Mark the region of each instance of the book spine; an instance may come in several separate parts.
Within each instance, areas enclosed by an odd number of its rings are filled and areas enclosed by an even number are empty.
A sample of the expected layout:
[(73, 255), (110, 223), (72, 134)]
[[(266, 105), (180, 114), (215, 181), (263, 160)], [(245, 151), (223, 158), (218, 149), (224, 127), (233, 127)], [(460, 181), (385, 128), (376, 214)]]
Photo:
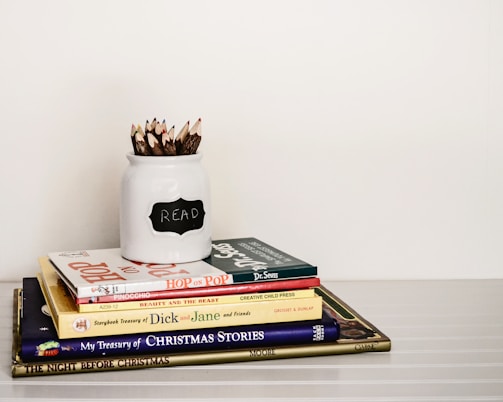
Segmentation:
[(50, 362), (25, 363), (13, 362), (11, 368), (13, 377), (20, 377), (93, 372), (176, 366), (226, 363), (244, 361), (254, 361), (316, 356), (386, 351), (390, 350), (391, 345), (389, 340), (379, 342), (375, 341), (363, 342), (356, 344), (345, 344), (335, 343), (312, 345), (271, 347), (261, 348), (235, 349), (220, 351), (166, 355), (125, 356), (110, 358), (104, 358), (73, 360)]
[(300, 266), (296, 267), (291, 267), (287, 269), (275, 270), (271, 268), (265, 271), (233, 273), (233, 283), (243, 283), (263, 281), (274, 280), (284, 280), (290, 278), (312, 277), (317, 275), (317, 267), (313, 266)]
[(210, 286), (218, 286), (234, 284), (233, 276), (228, 274), (210, 275), (195, 277), (191, 277), (145, 282), (116, 283), (111, 285), (87, 286), (79, 286), (76, 290), (77, 298), (88, 297), (92, 297), (96, 295), (107, 294), (116, 294), (159, 291), (167, 290), (196, 288)]
[(252, 302), (243, 304), (225, 304), (213, 306), (189, 306), (151, 310), (130, 310), (110, 312), (57, 314), (53, 307), (52, 313), (60, 339), (113, 335), (122, 333), (126, 334), (146, 332), (169, 331), (204, 328), (209, 328), (256, 324), (298, 321), (320, 319), (322, 315), (322, 299), (318, 296), (301, 299)]
[(317, 277), (309, 277), (311, 278), (280, 280), (282, 281), (269, 281), (252, 283), (248, 283), (208, 287), (184, 289), (155, 291), (151, 292), (138, 292), (96, 296), (90, 297), (74, 298), (76, 304), (99, 303), (114, 303), (127, 301), (150, 300), (190, 297), (196, 297), (219, 296), (223, 295), (285, 290), (300, 289), (320, 286), (320, 279)]
[(21, 345), (20, 356), (24, 362), (51, 361), (72, 359), (134, 355), (146, 355), (228, 349), (265, 347), (281, 345), (295, 345), (334, 342), (339, 338), (339, 324), (326, 313), (322, 320), (306, 321), (295, 323), (285, 323), (243, 326), (223, 328), (147, 333), (78, 339), (57, 340), (45, 338), (31, 339), (24, 339)]
[(289, 299), (289, 300), (312, 297), (315, 295), (314, 289), (297, 290), (274, 292), (266, 292), (251, 294), (244, 294), (204, 297), (177, 298), (171, 299), (160, 299), (152, 301), (129, 301), (114, 303), (102, 303), (82, 304), (77, 306), (80, 313), (91, 312), (114, 311), (145, 309), (155, 309), (171, 307), (174, 308), (186, 306), (195, 306), (202, 305), (213, 306), (223, 304), (236, 304), (247, 303), (255, 301), (271, 301)]
[(88, 286), (79, 286), (76, 290), (76, 294), (78, 298), (91, 297), (98, 295), (107, 294), (111, 295), (116, 294), (144, 292), (150, 292), (168, 290), (190, 289), (229, 285), (233, 284), (262, 282), (266, 281), (295, 279), (312, 277), (317, 275), (317, 268), (313, 266), (303, 266), (294, 268), (279, 270), (274, 270), (252, 273), (248, 272), (218, 275), (211, 275), (173, 279), (169, 279), (162, 281), (158, 281), (131, 283), (122, 283), (110, 285)]

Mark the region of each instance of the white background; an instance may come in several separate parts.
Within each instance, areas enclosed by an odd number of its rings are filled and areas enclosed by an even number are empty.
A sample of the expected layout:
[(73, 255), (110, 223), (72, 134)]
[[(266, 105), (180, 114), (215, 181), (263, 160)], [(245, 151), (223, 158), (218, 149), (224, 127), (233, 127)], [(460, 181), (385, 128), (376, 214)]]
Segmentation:
[(211, 178), (214, 239), (254, 236), (319, 266), (321, 279), (503, 278), (503, 233), (503, 1), (370, 1), (302, 0), (124, 1), (0, 0), (0, 116), (1, 120), (0, 279), (18, 280), (37, 273), (37, 257), (51, 251), (119, 247), (119, 185), (130, 147), (129, 126), (156, 117), (180, 128), (188, 120), (203, 119), (203, 162)]

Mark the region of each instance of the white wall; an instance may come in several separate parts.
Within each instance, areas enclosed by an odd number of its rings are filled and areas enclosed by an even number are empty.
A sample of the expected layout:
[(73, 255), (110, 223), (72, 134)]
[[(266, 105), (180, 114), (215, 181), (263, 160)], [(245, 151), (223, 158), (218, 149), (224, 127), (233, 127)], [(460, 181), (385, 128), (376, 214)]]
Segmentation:
[(202, 117), (204, 162), (212, 182), (214, 238), (254, 236), (318, 265), (322, 279), (457, 278), (502, 278), (503, 202), (503, 1), (365, 1), (307, 0), (119, 1), (1, 0), (0, 113), (2, 132), (0, 219), (0, 279), (20, 280), (37, 272), (37, 256), (56, 250), (115, 247), (119, 244), (118, 209), (119, 182), (130, 148), (129, 125), (158, 117), (178, 126)]

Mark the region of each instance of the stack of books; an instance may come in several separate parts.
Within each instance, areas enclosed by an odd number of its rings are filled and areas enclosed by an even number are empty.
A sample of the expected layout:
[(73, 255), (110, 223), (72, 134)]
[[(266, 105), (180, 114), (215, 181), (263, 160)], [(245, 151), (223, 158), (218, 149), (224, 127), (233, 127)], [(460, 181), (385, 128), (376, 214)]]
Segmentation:
[(390, 350), (391, 342), (389, 338), (321, 284), (316, 267), (253, 237), (213, 241), (211, 255), (205, 260), (182, 264), (147, 264), (134, 262), (121, 258), (120, 249), (88, 250), (50, 253), (39, 259), (40, 270), (38, 277), (23, 278), (23, 288), (14, 290), (14, 327), (12, 373), (13, 377), (162, 367), (195, 364), (204, 364), (382, 351)]

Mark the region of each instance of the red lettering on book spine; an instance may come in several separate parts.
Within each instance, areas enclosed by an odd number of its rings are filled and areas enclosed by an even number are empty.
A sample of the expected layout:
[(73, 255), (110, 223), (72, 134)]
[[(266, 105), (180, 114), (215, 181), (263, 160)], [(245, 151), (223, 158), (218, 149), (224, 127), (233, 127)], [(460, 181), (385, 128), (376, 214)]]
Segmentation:
[(231, 278), (232, 280), (231, 275), (223, 275), (219, 276), (209, 276), (205, 277), (205, 286), (219, 286), (228, 284), (232, 283)]
[(73, 263), (69, 263), (68, 266), (73, 269), (79, 271), (80, 275), (86, 282), (91, 283), (114, 280), (127, 280), (117, 273), (111, 271), (108, 267), (106, 263), (104, 263), (93, 265), (89, 263), (83, 262), (75, 262)]
[(170, 279), (166, 281), (167, 289), (182, 289), (200, 286), (202, 283), (204, 287), (220, 286), (232, 283), (232, 275), (225, 274), (227, 275), (213, 276), (207, 276), (200, 280), (195, 280), (191, 278)]

